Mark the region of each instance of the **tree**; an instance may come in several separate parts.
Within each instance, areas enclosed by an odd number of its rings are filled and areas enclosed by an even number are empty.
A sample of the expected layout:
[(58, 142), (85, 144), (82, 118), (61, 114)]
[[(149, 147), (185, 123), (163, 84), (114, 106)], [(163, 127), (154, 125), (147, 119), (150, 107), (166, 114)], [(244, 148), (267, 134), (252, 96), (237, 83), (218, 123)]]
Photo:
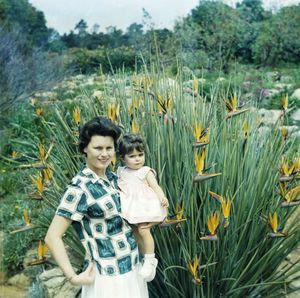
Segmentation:
[(295, 63), (300, 63), (300, 49), (300, 5), (295, 6), (283, 7), (279, 12), (260, 26), (258, 37), (252, 47), (254, 60), (257, 64), (274, 66), (279, 64), (288, 62)]
[(45, 18), (43, 12), (37, 10), (26, 0), (1, 0), (0, 3), (0, 26), (3, 30), (8, 31), (16, 30), (20, 31), (24, 35), (26, 35), (26, 41), (24, 45), (27, 49), (36, 46), (40, 47), (43, 46), (43, 47), (47, 45), (50, 33), (48, 28), (46, 27), (46, 23)]
[(86, 30), (87, 30), (88, 27), (87, 22), (82, 19), (75, 25), (74, 31), (78, 33), (77, 34), (81, 37), (87, 34)]
[(127, 28), (125, 38), (126, 38), (128, 45), (133, 46), (136, 50), (141, 49), (143, 41), (144, 34), (143, 31), (143, 24), (133, 23)]
[(31, 93), (51, 86), (58, 81), (66, 74), (60, 57), (55, 55), (51, 57), (47, 52), (45, 52), (38, 48), (34, 48), (29, 52), (24, 52), (23, 47), (24, 43), (26, 43), (26, 38), (21, 31), (14, 29), (13, 31), (7, 32), (0, 28), (0, 103), (0, 109), (4, 118), (12, 106), (30, 95)]

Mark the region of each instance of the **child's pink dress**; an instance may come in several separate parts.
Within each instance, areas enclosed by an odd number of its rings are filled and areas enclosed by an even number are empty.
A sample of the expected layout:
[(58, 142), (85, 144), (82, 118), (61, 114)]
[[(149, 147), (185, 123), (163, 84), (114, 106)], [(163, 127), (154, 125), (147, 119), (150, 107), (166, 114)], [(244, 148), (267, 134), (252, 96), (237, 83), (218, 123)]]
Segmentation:
[(151, 171), (156, 174), (154, 170), (146, 166), (144, 166), (138, 170), (134, 170), (127, 167), (119, 167), (117, 171), (119, 179), (119, 186), (121, 190), (120, 196), (121, 202), (121, 213), (122, 217), (132, 224), (151, 222), (160, 222), (164, 220), (166, 216), (166, 208), (162, 207), (158, 197), (154, 191), (147, 183), (146, 178), (147, 174)]

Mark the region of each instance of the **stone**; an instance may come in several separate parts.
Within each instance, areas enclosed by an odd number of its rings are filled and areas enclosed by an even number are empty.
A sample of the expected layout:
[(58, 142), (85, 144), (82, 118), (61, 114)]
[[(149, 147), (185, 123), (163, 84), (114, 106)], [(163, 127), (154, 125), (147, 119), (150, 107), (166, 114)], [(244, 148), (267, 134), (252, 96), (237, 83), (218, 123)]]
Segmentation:
[(280, 81), (280, 82), (285, 83), (292, 83), (293, 81), (293, 77), (292, 76), (285, 75), (281, 76)]
[(99, 100), (102, 98), (103, 92), (99, 90), (95, 90), (92, 95), (92, 97), (94, 97)]
[(21, 274), (14, 275), (13, 277), (9, 278), (7, 283), (10, 285), (17, 286), (15, 287), (22, 288), (26, 288), (30, 286), (31, 282), (30, 278), (25, 275), (24, 273), (19, 273)]
[(39, 280), (41, 281), (44, 291), (45, 298), (73, 298), (77, 295), (81, 288), (80, 286), (74, 286), (69, 282), (67, 280), (60, 268), (57, 267), (50, 270), (45, 271), (39, 276)]
[(292, 87), (292, 84), (282, 83), (278, 83), (274, 84), (274, 86), (275, 88), (280, 90), (289, 89)]
[(263, 91), (262, 95), (267, 98), (270, 98), (274, 96), (279, 94), (280, 92), (280, 90), (274, 89), (267, 89), (263, 90)]
[(258, 114), (259, 114), (262, 120), (262, 124), (263, 123), (267, 125), (271, 125), (276, 123), (280, 118), (282, 114), (282, 111), (280, 110), (274, 110), (260, 109), (259, 111), (258, 109)]
[(291, 118), (296, 121), (300, 121), (300, 109), (298, 109), (293, 113), (291, 114)]
[(276, 81), (280, 80), (280, 73), (277, 71), (270, 71), (272, 72), (268, 72), (265, 74), (268, 79), (271, 80)]
[(294, 89), (293, 95), (292, 93), (291, 98), (293, 98), (299, 100), (300, 100), (300, 89), (296, 89), (295, 91)]

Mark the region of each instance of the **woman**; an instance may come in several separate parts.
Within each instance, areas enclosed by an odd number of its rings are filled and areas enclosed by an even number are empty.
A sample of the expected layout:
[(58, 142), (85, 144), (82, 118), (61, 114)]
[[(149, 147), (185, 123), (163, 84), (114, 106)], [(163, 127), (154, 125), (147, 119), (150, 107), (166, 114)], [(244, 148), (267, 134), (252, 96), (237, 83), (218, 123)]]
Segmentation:
[[(115, 154), (116, 143), (121, 133), (120, 128), (106, 118), (96, 117), (84, 125), (80, 133), (79, 142), (79, 149), (86, 157), (86, 167), (75, 176), (62, 199), (47, 233), (45, 240), (54, 258), (70, 282), (75, 285), (82, 285), (82, 298), (127, 298), (144, 298), (148, 297), (147, 283), (138, 275), (139, 260), (137, 244), (130, 226), (124, 221), (120, 215), (121, 208), (116, 175), (107, 169)], [(73, 225), (86, 251), (85, 261), (87, 267), (81, 274), (76, 274), (67, 255), (62, 239), (62, 237), (71, 223)]]

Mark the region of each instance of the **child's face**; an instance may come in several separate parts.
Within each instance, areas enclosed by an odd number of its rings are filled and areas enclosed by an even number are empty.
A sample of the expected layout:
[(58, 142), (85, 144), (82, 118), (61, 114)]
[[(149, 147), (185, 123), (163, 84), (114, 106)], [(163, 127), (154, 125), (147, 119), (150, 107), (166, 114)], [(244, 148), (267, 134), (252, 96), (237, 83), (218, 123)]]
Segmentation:
[(136, 170), (140, 168), (144, 165), (145, 161), (145, 156), (144, 151), (137, 151), (135, 148), (131, 153), (127, 154), (125, 154), (124, 159), (123, 159), (125, 163), (130, 169), (134, 169)]

